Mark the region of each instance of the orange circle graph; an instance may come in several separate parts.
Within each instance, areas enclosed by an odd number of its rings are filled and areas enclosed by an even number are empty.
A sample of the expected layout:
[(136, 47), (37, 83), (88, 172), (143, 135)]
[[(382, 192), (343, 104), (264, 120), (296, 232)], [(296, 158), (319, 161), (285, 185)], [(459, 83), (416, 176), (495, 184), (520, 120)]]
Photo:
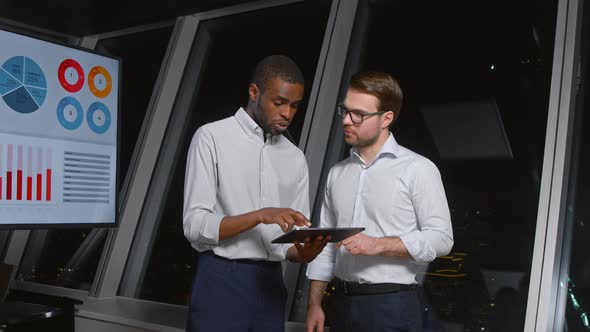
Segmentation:
[[(110, 94), (112, 87), (112, 81), (110, 73), (104, 68), (100, 66), (94, 66), (90, 71), (88, 77), (88, 83), (90, 90), (92, 94), (99, 98), (104, 98)], [(97, 87), (95, 81), (95, 77), (100, 74), (104, 77), (104, 83), (100, 81), (103, 78), (99, 78), (99, 83), (104, 84), (104, 88), (101, 89)]]

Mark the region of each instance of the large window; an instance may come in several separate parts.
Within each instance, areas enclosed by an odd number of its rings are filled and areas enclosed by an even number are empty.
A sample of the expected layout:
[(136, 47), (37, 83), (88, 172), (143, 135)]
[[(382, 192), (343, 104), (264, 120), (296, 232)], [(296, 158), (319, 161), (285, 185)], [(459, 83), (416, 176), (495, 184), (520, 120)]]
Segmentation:
[[(120, 294), (161, 302), (184, 305), (188, 303), (191, 282), (195, 266), (195, 252), (183, 235), (182, 220), (183, 184), (185, 175), (186, 155), (192, 137), (198, 126), (233, 115), (239, 107), (246, 105), (248, 98), (247, 90), (255, 64), (265, 56), (273, 54), (284, 54), (294, 58), (304, 73), (306, 96), (309, 96), (316, 70), (330, 9), (331, 1), (313, 1), (254, 11), (200, 22), (191, 57), (191, 61), (198, 57), (204, 59), (203, 70), (191, 76), (192, 69), (190, 60), (183, 78), (183, 86), (194, 84), (196, 90), (187, 92), (193, 96), (189, 106), (190, 111), (182, 121), (184, 128), (168, 127), (166, 140), (181, 130), (180, 141), (165, 143), (164, 150), (180, 147), (171, 169), (162, 169), (167, 157), (160, 157), (155, 174), (163, 174), (163, 179), (156, 175), (151, 185), (149, 195), (159, 197), (154, 204), (163, 204), (154, 227), (153, 244), (149, 244), (145, 266), (138, 266), (139, 259), (128, 262)], [(301, 135), (307, 108), (304, 102), (289, 129), (296, 145)], [(170, 181), (162, 193), (158, 192), (154, 181)], [(138, 243), (137, 233), (133, 249), (145, 247), (145, 242)], [(146, 224), (146, 208), (140, 222)], [(178, 99), (183, 98), (182, 86)], [(177, 115), (172, 114), (172, 124)]]
[[(167, 27), (102, 40), (97, 43), (97, 51), (117, 56), (122, 58), (122, 83), (120, 115), (119, 175), (118, 188), (120, 193), (146, 113), (147, 108), (172, 31), (172, 26)], [(60, 230), (38, 230), (31, 233), (17, 276), (20, 280), (84, 290), (90, 290), (109, 229), (58, 229)]]
[[(556, 17), (556, 3), (552, 1), (508, 3), (501, 2), (486, 6), (467, 1), (427, 3), (400, 1), (362, 1), (355, 22), (355, 33), (360, 35), (350, 47), (348, 56), (349, 66), (359, 70), (379, 70), (389, 72), (398, 78), (404, 92), (404, 104), (399, 120), (391, 130), (400, 144), (432, 160), (440, 169), (445, 187), (453, 224), (455, 244), (451, 253), (434, 261), (417, 277), (424, 289), (425, 326), (433, 330), (472, 331), (523, 331), (538, 204), (549, 96)], [(303, 321), (306, 313), (308, 283), (302, 271), (291, 316), (292, 320)], [(348, 157), (348, 149), (341, 143), (328, 152), (336, 161)], [(337, 123), (332, 130), (333, 142), (342, 142), (342, 134)], [(330, 305), (328, 295), (325, 302), (326, 310)], [(322, 176), (327, 176), (328, 162)], [(347, 89), (343, 83), (342, 97)]]
[(563, 314), (564, 320), (564, 330), (569, 331), (590, 331), (590, 257), (587, 253), (590, 249), (590, 231), (589, 227), (590, 213), (590, 207), (587, 202), (590, 198), (590, 157), (587, 152), (590, 147), (590, 120), (589, 105), (590, 87), (588, 83), (590, 69), (588, 65), (590, 45), (587, 40), (590, 32), (590, 7), (584, 6), (581, 41), (581, 78), (576, 97), (576, 106), (573, 115), (572, 155), (570, 171), (564, 237), (563, 254), (560, 277), (560, 298), (565, 298), (565, 313), (558, 312), (556, 316)]

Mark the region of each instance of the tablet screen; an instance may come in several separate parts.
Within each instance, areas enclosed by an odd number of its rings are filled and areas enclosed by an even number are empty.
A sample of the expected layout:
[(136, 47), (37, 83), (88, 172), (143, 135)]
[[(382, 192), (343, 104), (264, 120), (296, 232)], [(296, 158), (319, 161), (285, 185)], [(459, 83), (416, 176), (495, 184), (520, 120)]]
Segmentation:
[(295, 229), (276, 238), (271, 243), (292, 243), (296, 241), (303, 242), (305, 238), (309, 238), (313, 239), (318, 236), (331, 236), (330, 242), (338, 242), (365, 230), (365, 227), (354, 227), (350, 228), (309, 228)]

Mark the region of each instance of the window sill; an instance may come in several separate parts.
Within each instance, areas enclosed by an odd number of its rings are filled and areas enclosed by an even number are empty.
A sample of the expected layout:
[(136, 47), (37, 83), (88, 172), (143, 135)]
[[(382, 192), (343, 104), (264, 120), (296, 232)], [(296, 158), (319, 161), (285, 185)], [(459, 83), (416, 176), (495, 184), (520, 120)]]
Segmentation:
[(76, 306), (76, 317), (78, 317), (124, 325), (150, 330), (176, 332), (184, 332), (187, 312), (187, 307), (175, 305), (154, 302), (131, 298), (121, 297), (114, 297), (112, 298), (89, 298), (85, 300), (84, 304)]
[[(124, 297), (115, 297), (111, 298), (87, 298), (83, 304), (76, 306), (77, 311), (75, 316), (77, 317), (123, 325), (142, 329), (166, 332), (184, 332), (186, 321), (188, 308), (184, 306), (174, 305)], [(296, 322), (285, 322), (285, 332), (301, 332), (305, 331), (304, 324)]]

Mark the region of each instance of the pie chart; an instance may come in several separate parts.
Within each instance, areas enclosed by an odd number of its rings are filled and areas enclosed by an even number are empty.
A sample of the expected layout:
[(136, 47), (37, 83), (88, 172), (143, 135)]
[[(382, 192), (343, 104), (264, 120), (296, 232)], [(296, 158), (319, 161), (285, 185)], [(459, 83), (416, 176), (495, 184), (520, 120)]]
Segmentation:
[(103, 134), (109, 129), (111, 122), (111, 117), (110, 112), (107, 106), (100, 102), (94, 102), (89, 106), (87, 114), (87, 121), (89, 126), (91, 130), (97, 134)]
[(67, 91), (73, 93), (78, 92), (82, 87), (84, 83), (84, 72), (80, 64), (76, 61), (72, 59), (67, 59), (62, 61), (58, 69), (58, 79), (62, 87)]
[(104, 67), (98, 66), (94, 66), (90, 71), (88, 77), (88, 82), (89, 88), (93, 95), (99, 98), (103, 98), (107, 97), (110, 93), (112, 88), (112, 79), (110, 74)]
[(25, 114), (32, 113), (38, 110), (46, 99), (47, 91), (47, 83), (43, 72), (37, 63), (28, 57), (24, 56), (14, 56), (5, 61), (0, 69), (0, 94), (7, 105), (13, 110), (19, 113)]

